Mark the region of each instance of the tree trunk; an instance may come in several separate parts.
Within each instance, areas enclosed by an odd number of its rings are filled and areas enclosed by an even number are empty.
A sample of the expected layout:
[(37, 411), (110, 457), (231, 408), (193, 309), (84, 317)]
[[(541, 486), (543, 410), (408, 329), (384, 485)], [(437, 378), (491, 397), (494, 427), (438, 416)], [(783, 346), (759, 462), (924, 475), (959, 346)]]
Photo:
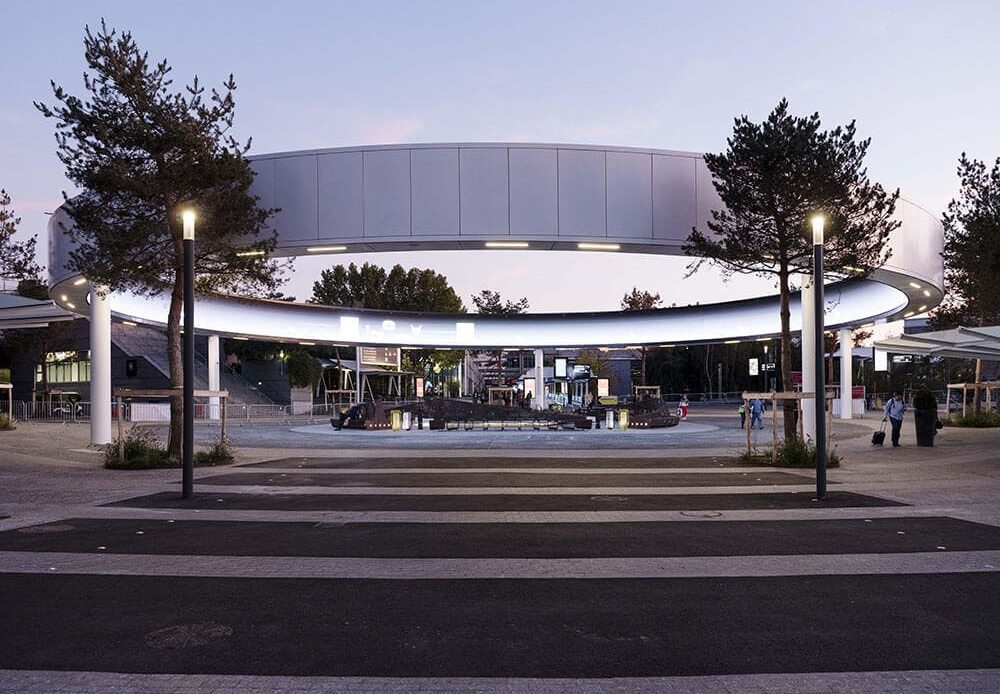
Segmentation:
[[(781, 343), (781, 373), (782, 391), (789, 392), (791, 384), (792, 358), (790, 324), (789, 284), (787, 271), (781, 271), (779, 275)], [(796, 411), (794, 402), (785, 400), (783, 408), (784, 436), (786, 442), (792, 442), (796, 437)]]
[[(183, 302), (183, 268), (179, 267), (175, 272), (175, 278), (170, 301), (167, 324), (167, 351), (170, 376), (170, 387), (179, 393), (183, 387), (183, 374), (182, 341), (180, 325)], [(169, 456), (180, 461), (182, 453), (183, 429), (183, 396), (179, 394), (170, 398), (170, 420), (167, 450)]]

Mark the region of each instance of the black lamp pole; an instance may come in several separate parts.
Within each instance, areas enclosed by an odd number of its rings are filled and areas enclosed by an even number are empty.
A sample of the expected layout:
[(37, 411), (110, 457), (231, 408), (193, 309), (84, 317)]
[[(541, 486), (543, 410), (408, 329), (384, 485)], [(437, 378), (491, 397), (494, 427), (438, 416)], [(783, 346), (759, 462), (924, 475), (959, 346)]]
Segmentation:
[(824, 335), (825, 329), (823, 272), (823, 242), (824, 220), (820, 214), (812, 219), (813, 235), (813, 273), (815, 332), (815, 367), (816, 467), (816, 494), (818, 499), (824, 499), (826, 494), (826, 417), (824, 359), (825, 345)]
[(182, 498), (191, 498), (193, 493), (194, 421), (194, 241), (195, 216), (194, 211), (188, 210), (183, 213), (184, 287), (183, 305), (184, 319), (183, 365), (183, 430), (182, 473)]

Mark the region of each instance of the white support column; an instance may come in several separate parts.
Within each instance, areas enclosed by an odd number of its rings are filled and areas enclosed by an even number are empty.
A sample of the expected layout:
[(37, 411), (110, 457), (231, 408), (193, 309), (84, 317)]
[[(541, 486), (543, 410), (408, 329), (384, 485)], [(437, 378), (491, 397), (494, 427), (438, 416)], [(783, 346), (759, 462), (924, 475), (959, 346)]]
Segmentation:
[(547, 409), (547, 403), (545, 395), (544, 364), (544, 349), (534, 349), (534, 358), (535, 364), (534, 368), (535, 380), (535, 388), (536, 392), (533, 394), (532, 405), (534, 410), (539, 411)]
[(112, 406), (111, 359), (111, 324), (110, 301), (107, 295), (101, 298), (99, 291), (107, 289), (91, 283), (90, 288), (91, 303), (90, 308), (90, 348), (91, 354), (90, 381), (90, 398), (91, 406), (90, 419), (91, 445), (102, 445), (111, 443)]
[[(221, 379), (220, 378), (220, 336), (216, 334), (208, 336), (208, 387), (210, 391), (216, 391), (220, 390)], [(213, 396), (209, 398), (209, 420), (217, 420), (220, 418), (220, 397)]]
[(852, 395), (852, 331), (848, 328), (841, 328), (839, 332), (840, 352), (840, 419), (852, 419), (853, 400)]
[[(802, 392), (814, 392), (816, 387), (816, 377), (814, 361), (815, 357), (815, 333), (814, 294), (810, 276), (802, 275), (801, 310)], [(802, 430), (805, 438), (815, 441), (816, 437), (815, 410), (815, 399), (807, 398), (801, 401)]]

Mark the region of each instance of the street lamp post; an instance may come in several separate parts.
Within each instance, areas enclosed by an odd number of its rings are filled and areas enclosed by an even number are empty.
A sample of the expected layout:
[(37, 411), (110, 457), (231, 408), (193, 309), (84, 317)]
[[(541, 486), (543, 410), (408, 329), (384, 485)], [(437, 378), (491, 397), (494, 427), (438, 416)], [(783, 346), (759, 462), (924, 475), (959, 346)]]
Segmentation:
[(191, 498), (193, 493), (194, 421), (194, 258), (195, 214), (193, 210), (186, 210), (182, 213), (183, 227), (184, 274), (183, 302), (184, 322), (183, 361), (183, 435), (182, 458), (182, 498)]
[(824, 222), (823, 215), (816, 215), (812, 220), (813, 242), (813, 274), (815, 329), (815, 421), (816, 443), (816, 494), (818, 499), (824, 499), (826, 494), (826, 457), (825, 383), (824, 366), (824, 332), (825, 328), (824, 311), (823, 264)]

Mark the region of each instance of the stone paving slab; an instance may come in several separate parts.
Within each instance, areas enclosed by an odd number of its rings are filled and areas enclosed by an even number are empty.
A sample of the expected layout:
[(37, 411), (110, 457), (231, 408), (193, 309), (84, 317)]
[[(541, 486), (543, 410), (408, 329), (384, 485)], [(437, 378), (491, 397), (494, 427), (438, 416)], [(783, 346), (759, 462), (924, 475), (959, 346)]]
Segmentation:
[(891, 575), (986, 572), (1000, 572), (1000, 550), (951, 552), (926, 552), (899, 554), (851, 554), (735, 557), (577, 558), (542, 559), (362, 558), (347, 558), (102, 554), (0, 551), (0, 575), (13, 574), (210, 577), (223, 578), (382, 579), (405, 580), (430, 579), (622, 579), (863, 575)]
[(532, 471), (527, 473), (474, 471), (470, 472), (449, 471), (440, 473), (423, 470), (412, 472), (367, 471), (363, 473), (348, 473), (341, 471), (302, 471), (293, 473), (263, 472), (255, 470), (234, 470), (221, 474), (199, 477), (198, 484), (202, 486), (251, 485), (279, 487), (331, 487), (335, 488), (376, 487), (383, 489), (418, 487), (423, 488), (486, 488), (497, 487), (522, 489), (535, 488), (584, 488), (607, 487), (615, 488), (638, 487), (649, 489), (673, 487), (801, 485), (809, 483), (810, 478), (802, 474), (770, 471), (721, 471), (692, 472), (687, 470), (672, 470), (659, 473), (610, 471), (602, 472), (580, 471), (561, 473)]
[(903, 506), (901, 502), (837, 490), (821, 502), (815, 500), (812, 489), (763, 492), (758, 490), (735, 488), (723, 490), (719, 488), (676, 490), (672, 494), (660, 490), (599, 488), (591, 490), (525, 490), (509, 489), (497, 494), (495, 489), (469, 490), (450, 489), (440, 490), (385, 489), (371, 490), (320, 488), (318, 493), (311, 488), (276, 491), (258, 487), (225, 487), (211, 493), (199, 492), (191, 499), (181, 499), (177, 492), (163, 492), (111, 503), (106, 506), (191, 510), (208, 509), (306, 511), (418, 511), (433, 512), (456, 511), (608, 511), (715, 511), (733, 509), (781, 509)]
[(374, 457), (288, 457), (241, 465), (235, 470), (259, 468), (291, 470), (306, 469), (312, 471), (327, 469), (349, 472), (388, 469), (419, 469), (429, 471), (447, 471), (460, 469), (486, 471), (528, 472), (532, 470), (570, 472), (603, 468), (607, 470), (648, 472), (663, 470), (693, 468), (704, 470), (719, 468), (746, 467), (737, 458), (701, 457), (666, 457), (662, 455), (642, 457), (616, 455), (612, 457), (593, 455), (585, 457), (556, 456), (539, 458), (498, 455), (487, 457), (452, 455)]
[(1000, 689), (1000, 669), (978, 670), (919, 670), (876, 672), (832, 672), (801, 674), (777, 674), (675, 677), (577, 679), (456, 678), (276, 677), (255, 677), (224, 675), (151, 675), (120, 673), (0, 670), (0, 690), (14, 694), (104, 694), (117, 691), (150, 694), (230, 694), (234, 692), (296, 694), (319, 692), (334, 694), (746, 694), (843, 694), (847, 692), (874, 694), (923, 694), (947, 692), (966, 694), (993, 694)]
[(14, 516), (0, 523), (0, 532), (70, 518), (158, 520), (171, 519), (232, 520), (274, 523), (294, 522), (389, 523), (590, 523), (657, 522), (695, 523), (739, 520), (771, 520), (788, 521), (801, 520), (899, 518), (943, 516), (979, 522), (974, 516), (963, 518), (962, 509), (951, 507), (926, 507), (918, 508), (906, 506), (814, 508), (645, 511), (316, 511), (299, 510), (292, 514), (286, 511), (261, 509), (249, 510), (210, 508), (203, 509), (147, 508), (120, 506), (8, 505)]

